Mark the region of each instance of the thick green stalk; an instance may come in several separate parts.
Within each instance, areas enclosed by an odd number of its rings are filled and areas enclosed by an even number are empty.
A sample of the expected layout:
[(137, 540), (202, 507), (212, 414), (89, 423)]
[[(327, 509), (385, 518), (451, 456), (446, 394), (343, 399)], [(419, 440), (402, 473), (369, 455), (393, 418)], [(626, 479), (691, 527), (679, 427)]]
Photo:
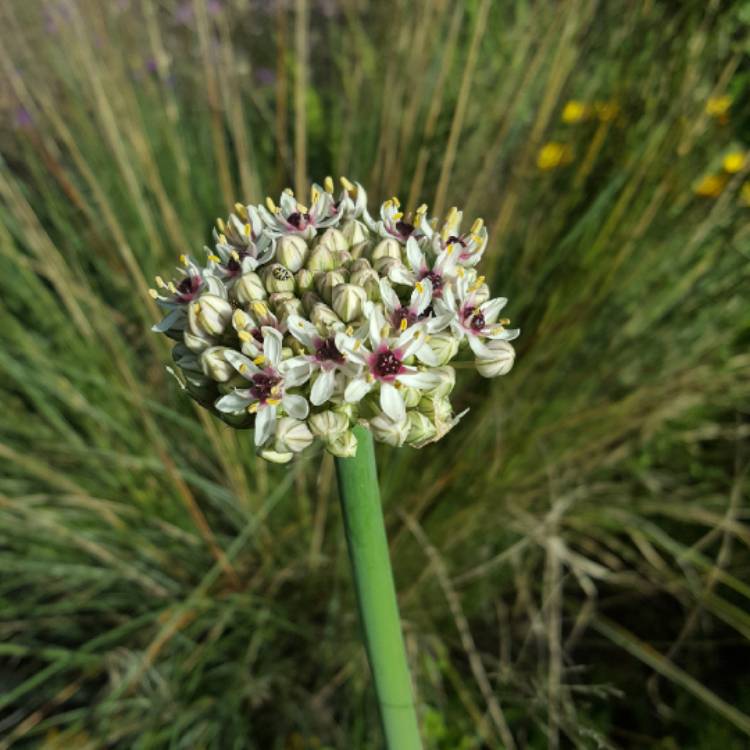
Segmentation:
[(354, 431), (358, 440), (358, 449), (355, 458), (336, 458), (336, 467), (347, 540), (353, 571), (366, 648), (371, 669), (388, 750), (421, 750), (422, 746), (419, 734), (410, 678), (404, 645), (381, 505), (373, 443), (370, 431), (357, 426)]

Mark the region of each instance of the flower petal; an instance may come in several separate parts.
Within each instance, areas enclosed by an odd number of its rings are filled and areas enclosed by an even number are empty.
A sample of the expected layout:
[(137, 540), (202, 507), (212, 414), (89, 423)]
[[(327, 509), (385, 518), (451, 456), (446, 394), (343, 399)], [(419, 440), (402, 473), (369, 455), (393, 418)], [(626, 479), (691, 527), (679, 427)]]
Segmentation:
[(288, 415), (296, 419), (304, 419), (308, 416), (309, 410), (309, 405), (306, 399), (300, 395), (288, 394), (283, 397), (282, 404)]
[(347, 385), (344, 395), (344, 400), (349, 403), (353, 403), (358, 402), (373, 389), (373, 383), (368, 381), (363, 378), (356, 378)]
[(405, 419), (406, 412), (403, 397), (396, 387), (389, 383), (381, 383), (380, 402), (381, 407), (384, 413), (394, 421), (399, 422)]
[(328, 401), (333, 393), (335, 386), (335, 370), (322, 371), (313, 384), (310, 395), (310, 400), (313, 405), (318, 406)]
[(249, 391), (240, 390), (236, 390), (219, 398), (214, 404), (215, 408), (219, 411), (227, 413), (242, 413), (252, 401)]
[(281, 356), (282, 342), (282, 336), (280, 332), (274, 328), (268, 326), (264, 326), (260, 329), (263, 335), (263, 352), (266, 359), (275, 368), (278, 364)]
[(416, 274), (427, 269), (426, 259), (415, 238), (410, 236), (406, 243), (406, 254), (411, 268)]
[(439, 374), (428, 370), (424, 371), (414, 371), (402, 373), (397, 376), (397, 380), (405, 385), (422, 390), (430, 390), (438, 386), (441, 382), (441, 378)]
[(321, 337), (316, 327), (309, 321), (297, 315), (293, 314), (288, 316), (287, 323), (289, 332), (310, 351), (315, 351), (315, 341)]
[(263, 445), (273, 434), (275, 430), (276, 416), (276, 407), (267, 404), (260, 407), (256, 415), (255, 426), (255, 431), (254, 442), (257, 447)]
[(249, 379), (254, 374), (260, 372), (260, 369), (247, 357), (233, 350), (227, 349), (224, 353), (225, 358), (240, 374)]

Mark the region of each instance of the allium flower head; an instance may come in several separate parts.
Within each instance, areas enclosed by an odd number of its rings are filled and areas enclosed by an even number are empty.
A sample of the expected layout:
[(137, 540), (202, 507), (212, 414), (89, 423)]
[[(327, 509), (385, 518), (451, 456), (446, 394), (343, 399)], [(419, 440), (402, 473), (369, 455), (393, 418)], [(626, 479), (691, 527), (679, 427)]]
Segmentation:
[(368, 427), (376, 439), (394, 446), (407, 445), (419, 448), (443, 437), (459, 420), (449, 400), (457, 379), (450, 362), (463, 354), (484, 378), (509, 372), (515, 357), (510, 341), (519, 334), (498, 316), (507, 300), (492, 297), (485, 280), (476, 270), (487, 247), (488, 233), (480, 218), (462, 230), (462, 212), (453, 207), (443, 219), (429, 216), (427, 205), (406, 212), (396, 197), (385, 201), (372, 219), (364, 187), (343, 177), (338, 195), (330, 177), (321, 186), (314, 184), (305, 204), (285, 189), (277, 203), (269, 198), (263, 206), (237, 204), (227, 220), (218, 219), (204, 264), (182, 255), (178, 278), (167, 282), (157, 276), (158, 289), (150, 292), (166, 315), (153, 329), (179, 341), (172, 354), (180, 384), (195, 400), (235, 427), (253, 427), (258, 454), (273, 462), (285, 462), (319, 439), (333, 455), (351, 456), (356, 450), (355, 424)]

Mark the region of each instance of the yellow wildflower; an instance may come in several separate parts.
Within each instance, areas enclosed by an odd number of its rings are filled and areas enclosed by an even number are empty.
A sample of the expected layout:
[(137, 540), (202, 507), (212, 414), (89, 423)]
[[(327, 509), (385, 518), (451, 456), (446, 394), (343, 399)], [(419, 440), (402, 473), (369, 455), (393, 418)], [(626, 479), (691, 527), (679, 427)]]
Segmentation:
[(705, 111), (710, 116), (722, 120), (726, 119), (727, 116), (732, 103), (731, 96), (726, 95), (715, 97), (710, 97), (706, 104)]
[(702, 197), (718, 197), (724, 189), (727, 183), (728, 176), (721, 174), (709, 175), (705, 177), (696, 184), (694, 188), (695, 194)]
[(738, 151), (733, 151), (726, 154), (723, 159), (722, 164), (725, 171), (730, 174), (735, 174), (741, 171), (745, 165), (747, 156), (744, 152)]
[(564, 123), (571, 124), (577, 123), (587, 118), (589, 114), (589, 106), (582, 102), (575, 100), (570, 100), (565, 105), (561, 114), (561, 118)]
[(538, 151), (536, 163), (539, 169), (543, 171), (554, 169), (570, 162), (572, 158), (572, 151), (569, 145), (556, 142), (548, 142)]

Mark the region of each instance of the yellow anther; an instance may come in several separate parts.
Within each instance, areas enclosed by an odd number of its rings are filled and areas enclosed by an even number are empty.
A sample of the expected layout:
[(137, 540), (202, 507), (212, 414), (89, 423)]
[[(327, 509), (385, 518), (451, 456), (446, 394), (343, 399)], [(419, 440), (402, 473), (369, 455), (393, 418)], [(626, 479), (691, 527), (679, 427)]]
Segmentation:
[(332, 194), (334, 190), (334, 182), (330, 176), (326, 176), (324, 180), (324, 188), (326, 192)]
[(232, 258), (233, 259), (238, 262), (240, 261), (240, 257), (236, 250), (232, 250), (230, 254)]
[(418, 281), (415, 284), (415, 288), (420, 295), (424, 292), (424, 287), (422, 283)]
[(249, 237), (252, 235), (252, 228), (251, 224), (248, 222), (246, 223), (245, 223), (243, 228), (244, 230), (244, 234)]
[(393, 205), (397, 206), (395, 207), (400, 207), (400, 202), (397, 196), (393, 196), (392, 201)]
[(405, 331), (408, 325), (408, 322), (406, 318), (402, 318), (402, 319), (399, 326), (400, 331), (403, 332)]
[(284, 189), (283, 192), (284, 193), (293, 197), (294, 195), (294, 191), (290, 188), (288, 187)]
[(465, 274), (465, 271), (463, 267), (458, 267), (456, 270), (457, 275), (461, 278), (463, 278)]
[(194, 312), (197, 316), (201, 311), (201, 307), (200, 303), (196, 302), (197, 303), (194, 303), (192, 308)]
[(243, 204), (239, 203), (235, 203), (234, 206), (235, 211), (240, 218), (245, 219), (247, 218), (247, 209)]
[(360, 349), (358, 348), (361, 348), (362, 343), (360, 339), (358, 339), (354, 341), (353, 348), (356, 351)]
[(155, 278), (156, 284), (160, 287), (164, 288), (167, 286), (162, 277), (158, 275)]
[(499, 320), (498, 321), (499, 325), (504, 326), (511, 324), (511, 320), (507, 318), (503, 318)]
[(222, 260), (221, 259), (220, 257), (214, 254), (209, 254), (207, 257), (209, 261), (216, 262), (214, 263), (218, 263)]
[(275, 398), (269, 398), (265, 400), (267, 404), (273, 406), (277, 406), (281, 403), (281, 399)]
[(238, 332), (238, 337), (241, 342), (246, 343), (252, 340), (252, 335), (247, 331), (242, 330)]
[(269, 211), (273, 213), (277, 213), (277, 208), (274, 202), (271, 198), (270, 196), (266, 198), (266, 205)]
[(341, 176), (340, 181), (345, 190), (350, 193), (356, 190), (356, 186), (348, 180), (345, 176)]
[(181, 264), (185, 266), (189, 266), (189, 261), (187, 256), (185, 254), (181, 254), (179, 258)]
[(258, 366), (262, 364), (266, 361), (266, 359), (264, 355), (261, 354), (259, 355), (253, 359), (253, 363)]
[(177, 294), (177, 289), (175, 285), (171, 280), (167, 285), (168, 290), (173, 293)]
[(320, 194), (318, 190), (313, 186), (311, 189), (311, 204), (315, 204), (319, 198)]
[(234, 325), (244, 328), (247, 322), (247, 318), (244, 312), (240, 309), (236, 309), (233, 315), (233, 321)]
[(417, 208), (416, 212), (418, 215), (422, 215), (426, 213), (428, 208), (427, 204), (422, 204)]
[(296, 205), (297, 209), (298, 212), (304, 214), (308, 212), (308, 208), (302, 204), (298, 202)]
[(263, 302), (259, 301), (254, 301), (251, 306), (253, 312), (260, 317), (266, 317), (268, 314), (268, 307)]
[(352, 336), (354, 332), (354, 330), (352, 326), (348, 326), (345, 330), (345, 332), (348, 336)]
[(247, 408), (248, 413), (253, 414), (257, 413), (259, 407), (259, 403), (257, 402), (253, 402), (255, 403), (250, 404)]
[(403, 217), (403, 213), (401, 212), (397, 212), (393, 214), (392, 218), (397, 221), (401, 219)]
[(484, 224), (483, 219), (479, 218), (477, 218), (473, 224), (471, 228), (472, 233), (478, 233), (482, 228)]
[(223, 233), (226, 231), (226, 227), (225, 223), (222, 218), (217, 218), (216, 221), (216, 225), (220, 232)]
[(226, 234), (221, 233), (219, 236), (219, 242), (222, 244), (227, 244), (227, 239), (225, 235)]
[(157, 299), (159, 296), (158, 292), (154, 289), (150, 288), (148, 293), (153, 299)]
[(247, 373), (249, 368), (248, 368), (246, 364), (243, 363), (239, 365), (238, 370), (243, 375)]

